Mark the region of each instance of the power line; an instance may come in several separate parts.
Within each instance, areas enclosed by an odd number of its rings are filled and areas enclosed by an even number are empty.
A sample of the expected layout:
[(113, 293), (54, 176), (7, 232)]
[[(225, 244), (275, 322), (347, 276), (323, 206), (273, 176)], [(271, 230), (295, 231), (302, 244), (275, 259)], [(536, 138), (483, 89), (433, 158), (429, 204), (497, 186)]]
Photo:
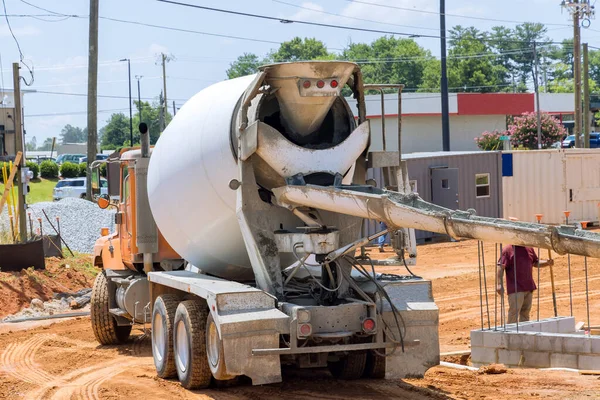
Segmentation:
[[(72, 96), (83, 97), (87, 97), (87, 93), (70, 93), (66, 92), (44, 91), (35, 91), (36, 94), (59, 95)], [(122, 99), (129, 99), (129, 96), (106, 95), (98, 95), (97, 97), (101, 98)], [(154, 97), (142, 97), (141, 100), (155, 100), (158, 96)], [(187, 99), (172, 99), (178, 101), (187, 101)]]
[[(82, 115), (87, 114), (87, 111), (71, 111), (73, 112), (54, 113), (40, 114), (35, 114), (27, 115), (24, 117), (28, 118), (45, 117), (62, 116), (77, 115)], [(126, 108), (122, 108), (120, 109), (116, 109), (98, 110), (97, 113), (117, 112), (122, 111), (126, 111), (130, 109)]]
[(306, 10), (308, 10), (324, 14), (355, 20), (359, 21), (368, 22), (387, 25), (394, 26), (409, 28), (413, 28), (417, 29), (437, 31), (439, 29), (435, 28), (422, 27), (411, 25), (404, 25), (384, 22), (354, 17), (333, 13), (322, 10), (307, 7), (279, 0), (271, 0), (274, 2), (294, 7)]

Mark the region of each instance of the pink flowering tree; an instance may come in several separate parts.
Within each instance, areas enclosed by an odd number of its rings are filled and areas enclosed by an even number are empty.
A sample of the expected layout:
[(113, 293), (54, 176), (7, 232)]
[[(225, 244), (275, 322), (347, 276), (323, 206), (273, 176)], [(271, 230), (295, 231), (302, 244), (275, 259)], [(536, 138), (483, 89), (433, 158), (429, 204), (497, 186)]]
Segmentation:
[(475, 138), (475, 142), (480, 149), (486, 151), (491, 151), (498, 150), (502, 148), (502, 142), (499, 138), (505, 133), (500, 131), (495, 130), (491, 132), (487, 131), (483, 132), (481, 136)]
[[(515, 148), (538, 149), (537, 126), (537, 116), (535, 112), (530, 113), (525, 113), (518, 117), (515, 117), (512, 123), (510, 124), (506, 133), (510, 137), (511, 143)], [(565, 129), (558, 120), (546, 113), (541, 113), (541, 140), (542, 148), (549, 148), (554, 143), (562, 139), (567, 133)]]

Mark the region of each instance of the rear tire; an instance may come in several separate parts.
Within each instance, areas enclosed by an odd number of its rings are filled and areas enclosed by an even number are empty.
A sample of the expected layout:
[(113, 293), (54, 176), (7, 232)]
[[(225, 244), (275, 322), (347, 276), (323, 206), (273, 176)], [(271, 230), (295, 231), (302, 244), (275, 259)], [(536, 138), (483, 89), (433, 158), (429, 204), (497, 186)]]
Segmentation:
[(328, 367), (331, 373), (336, 379), (353, 380), (361, 378), (365, 370), (367, 355), (367, 351), (353, 351), (348, 353), (348, 355), (336, 362), (329, 363)]
[(200, 302), (195, 300), (187, 300), (180, 303), (177, 308), (175, 315), (173, 338), (175, 362), (178, 377), (183, 387), (187, 389), (192, 389), (205, 388), (209, 386), (211, 381), (212, 375), (209, 365), (206, 346), (206, 325), (208, 314), (208, 310), (206, 306)]
[(157, 374), (160, 378), (172, 378), (176, 376), (175, 362), (173, 344), (173, 331), (175, 314), (178, 304), (178, 297), (171, 294), (165, 294), (157, 297), (154, 304), (152, 316), (152, 352)]
[(224, 351), (222, 341), (212, 315), (209, 313), (206, 324), (206, 347), (209, 366), (213, 377), (220, 382), (225, 382), (234, 379), (235, 375), (229, 375), (227, 372), (224, 357)]
[[(365, 368), (363, 376), (366, 378), (377, 379), (385, 379), (386, 357), (378, 354), (373, 350), (369, 350), (367, 353), (367, 356)], [(385, 352), (385, 349), (380, 349), (379, 352)]]
[(91, 308), (91, 322), (94, 335), (99, 343), (103, 345), (112, 345), (125, 343), (129, 337), (132, 328), (131, 325), (118, 326), (115, 318), (110, 312), (110, 307), (108, 281), (104, 271), (97, 275), (93, 288), (90, 302)]

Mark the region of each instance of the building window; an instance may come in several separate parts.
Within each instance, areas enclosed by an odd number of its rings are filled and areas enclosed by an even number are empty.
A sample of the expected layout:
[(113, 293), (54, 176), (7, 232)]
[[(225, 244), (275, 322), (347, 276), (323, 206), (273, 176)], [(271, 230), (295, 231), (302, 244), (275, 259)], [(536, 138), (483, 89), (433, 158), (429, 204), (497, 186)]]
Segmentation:
[(482, 174), (476, 174), (476, 198), (483, 198), (490, 197), (490, 173), (484, 173)]
[(418, 193), (417, 182), (417, 180), (409, 180), (409, 183), (411, 190), (412, 193)]
[(442, 189), (450, 189), (449, 180), (450, 179), (442, 179), (441, 181), (441, 185)]

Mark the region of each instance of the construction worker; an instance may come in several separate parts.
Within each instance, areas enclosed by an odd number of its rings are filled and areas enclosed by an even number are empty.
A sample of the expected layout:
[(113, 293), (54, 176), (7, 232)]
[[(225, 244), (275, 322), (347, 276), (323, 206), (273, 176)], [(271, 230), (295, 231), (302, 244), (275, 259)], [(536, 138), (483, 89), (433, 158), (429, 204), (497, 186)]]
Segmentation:
[(502, 250), (501, 256), (497, 265), (497, 281), (498, 283), (497, 292), (502, 296), (504, 292), (503, 279), (503, 275), (506, 270), (506, 286), (508, 294), (509, 309), (507, 322), (510, 323), (529, 321), (533, 297), (533, 291), (537, 289), (536, 285), (533, 278), (533, 267), (542, 267), (553, 265), (553, 260), (541, 260), (538, 264), (538, 258), (533, 248), (518, 246), (505, 246)]

